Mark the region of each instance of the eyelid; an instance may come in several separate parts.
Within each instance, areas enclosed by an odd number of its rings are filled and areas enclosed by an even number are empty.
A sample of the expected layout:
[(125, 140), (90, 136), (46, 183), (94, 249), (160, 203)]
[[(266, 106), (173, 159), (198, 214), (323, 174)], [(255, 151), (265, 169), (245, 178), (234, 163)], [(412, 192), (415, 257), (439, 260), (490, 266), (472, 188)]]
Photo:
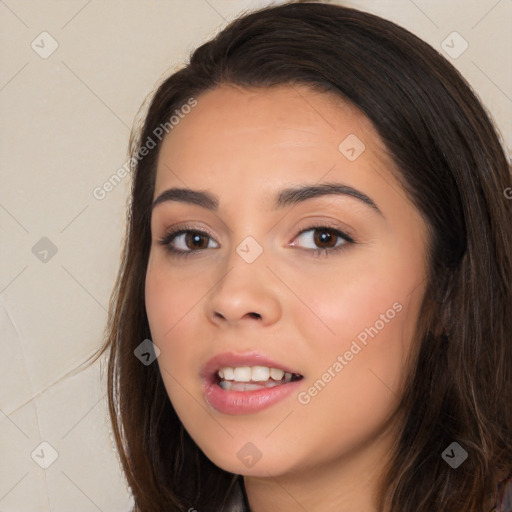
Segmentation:
[(207, 235), (216, 241), (216, 237), (210, 229), (196, 224), (189, 224), (187, 223), (183, 224), (177, 223), (179, 224), (168, 226), (163, 230), (164, 234), (163, 237), (167, 237), (172, 234), (174, 236), (180, 233), (189, 231), (208, 234)]
[[(338, 231), (347, 236), (350, 240), (354, 242), (356, 241), (352, 229), (345, 225), (324, 220), (320, 220), (318, 221), (310, 221), (304, 228), (300, 229), (294, 234), (293, 239), (297, 238), (300, 235), (307, 231), (315, 229), (328, 228)], [(180, 233), (188, 231), (192, 231), (206, 234), (218, 243), (213, 233), (207, 228), (192, 224), (179, 224), (174, 229), (174, 225), (165, 228), (163, 238), (167, 238), (171, 235), (176, 236)]]

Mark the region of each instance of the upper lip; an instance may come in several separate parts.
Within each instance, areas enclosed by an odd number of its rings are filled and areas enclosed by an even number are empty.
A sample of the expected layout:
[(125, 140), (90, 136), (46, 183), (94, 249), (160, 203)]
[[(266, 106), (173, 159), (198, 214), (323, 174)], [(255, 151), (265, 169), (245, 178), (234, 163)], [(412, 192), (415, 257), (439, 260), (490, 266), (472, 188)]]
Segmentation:
[(202, 378), (210, 381), (215, 378), (215, 376), (220, 368), (227, 367), (258, 366), (263, 366), (280, 369), (286, 372), (303, 376), (297, 370), (293, 369), (282, 363), (276, 361), (258, 352), (241, 353), (225, 352), (216, 355), (207, 361), (203, 366), (200, 373)]

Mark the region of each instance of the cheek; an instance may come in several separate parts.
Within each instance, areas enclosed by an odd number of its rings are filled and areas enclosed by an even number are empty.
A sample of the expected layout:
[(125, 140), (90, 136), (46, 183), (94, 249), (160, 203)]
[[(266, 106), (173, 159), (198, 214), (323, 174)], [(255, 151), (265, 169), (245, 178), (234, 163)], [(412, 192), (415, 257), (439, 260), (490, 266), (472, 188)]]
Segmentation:
[(417, 262), (406, 262), (382, 251), (380, 258), (368, 251), (364, 256), (347, 256), (338, 268), (331, 268), (323, 272), (316, 269), (303, 271), (300, 280), (290, 275), (287, 280), (294, 283), (294, 291), (301, 300), (295, 302), (294, 317), (300, 326), (303, 340), (315, 340), (316, 346), (330, 354), (330, 349), (337, 351), (349, 350), (352, 340), (358, 339), (363, 343), (371, 339), (375, 340), (374, 345), (382, 344), (386, 338), (396, 339), (397, 330), (401, 332), (406, 326), (409, 337), (412, 333), (409, 324), (410, 319), (414, 322), (414, 309), (417, 305), (416, 296), (422, 296), (422, 266)]
[(196, 286), (181, 282), (169, 270), (169, 265), (150, 258), (145, 280), (145, 297), (146, 311), (152, 339), (161, 351), (157, 361), (162, 371), (162, 376), (166, 382), (172, 374), (179, 378), (185, 366), (183, 362), (193, 359), (194, 355), (193, 351), (196, 344), (187, 343), (187, 333), (192, 332), (193, 308), (200, 300), (201, 296), (200, 289)]
[(200, 287), (196, 285), (200, 279), (196, 276), (187, 276), (182, 273), (178, 276), (164, 256), (158, 254), (150, 256), (146, 274), (145, 287), (145, 302), (147, 315), (152, 335), (157, 340), (164, 341), (175, 337), (175, 332), (180, 328), (182, 323), (186, 323), (188, 314), (193, 306), (198, 303), (202, 295)]
[[(321, 431), (323, 439), (329, 439), (329, 443), (312, 443), (308, 457), (314, 460), (321, 460), (334, 452), (341, 453), (368, 440), (377, 438), (397, 409), (406, 369), (421, 292), (416, 296), (407, 298), (407, 291), (394, 288), (392, 291), (376, 290), (374, 296), (355, 287), (345, 303), (339, 304), (346, 309), (341, 312), (339, 307), (330, 317), (331, 325), (337, 336), (328, 337), (316, 335), (316, 347), (315, 356), (310, 365), (306, 387), (300, 389), (304, 394), (297, 398), (295, 421), (303, 426), (304, 438), (316, 439)], [(327, 319), (329, 311), (327, 307), (321, 311)]]
[(349, 431), (356, 425), (376, 425), (396, 408), (402, 385), (420, 306), (424, 291), (421, 265), (391, 258), (386, 261), (382, 259), (376, 264), (370, 261), (360, 262), (361, 268), (329, 276), (317, 277), (313, 280), (304, 279), (299, 292), (311, 308), (308, 312), (295, 313), (301, 332), (302, 339), (311, 340), (310, 351), (316, 355), (309, 360), (307, 385), (302, 403), (311, 400), (305, 408), (316, 411), (313, 417), (340, 423)]
[(199, 393), (200, 389), (195, 390), (198, 380), (189, 369), (194, 367), (193, 361), (197, 361), (196, 348), (198, 344), (190, 343), (190, 335), (192, 331), (193, 315), (192, 307), (199, 302), (201, 295), (197, 287), (181, 282), (169, 270), (168, 264), (158, 262), (156, 258), (150, 259), (146, 275), (145, 288), (146, 310), (153, 343), (161, 350), (157, 361), (166, 391), (178, 415), (183, 411), (193, 414), (193, 403), (190, 399), (190, 393)]

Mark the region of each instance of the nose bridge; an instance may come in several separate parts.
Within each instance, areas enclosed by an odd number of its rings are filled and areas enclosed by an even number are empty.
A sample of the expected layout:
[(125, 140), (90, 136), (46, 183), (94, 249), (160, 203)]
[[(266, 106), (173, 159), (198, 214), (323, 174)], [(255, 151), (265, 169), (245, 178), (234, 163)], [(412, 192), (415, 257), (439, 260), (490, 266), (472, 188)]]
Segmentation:
[(225, 270), (220, 280), (212, 290), (209, 297), (207, 314), (212, 318), (223, 319), (231, 323), (235, 323), (245, 318), (258, 318), (267, 323), (275, 322), (280, 317), (281, 307), (275, 287), (272, 283), (271, 274), (266, 267), (267, 263), (266, 252), (263, 246), (263, 240), (261, 244), (253, 235), (247, 235), (231, 250), (225, 265)]
[(251, 235), (247, 235), (238, 243), (232, 248), (226, 262), (226, 267), (227, 273), (220, 283), (221, 287), (229, 287), (232, 293), (241, 293), (246, 292), (247, 294), (260, 295), (271, 292), (270, 285), (268, 281), (268, 270), (266, 267), (267, 261), (266, 252), (262, 243), (258, 242), (255, 237)]
[(234, 251), (243, 262), (248, 265), (255, 263), (259, 258), (260, 262), (266, 258), (262, 258), (264, 250), (263, 246), (264, 242), (260, 237), (260, 243), (253, 235), (248, 235), (236, 246)]
[[(245, 270), (250, 274), (255, 271), (260, 272), (264, 272), (264, 264), (268, 247), (265, 249), (268, 240), (268, 228), (265, 224), (262, 212), (262, 204), (258, 198), (254, 197), (247, 199), (243, 205), (237, 205), (236, 210), (230, 211), (231, 217), (235, 221), (231, 226), (231, 230), (230, 235), (232, 247), (228, 260), (228, 268), (236, 267)], [(233, 201), (233, 207), (237, 202)]]

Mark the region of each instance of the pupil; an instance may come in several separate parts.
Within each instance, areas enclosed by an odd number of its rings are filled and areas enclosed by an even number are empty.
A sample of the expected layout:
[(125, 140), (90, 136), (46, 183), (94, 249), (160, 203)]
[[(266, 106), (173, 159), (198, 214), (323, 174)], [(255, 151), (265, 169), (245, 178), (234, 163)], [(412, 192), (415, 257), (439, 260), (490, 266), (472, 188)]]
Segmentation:
[[(317, 230), (315, 233), (315, 241), (316, 245), (327, 244), (327, 247), (333, 247), (335, 244), (335, 236), (332, 235), (330, 231), (326, 230)], [(320, 235), (317, 234), (320, 233)]]
[(192, 247), (197, 248), (205, 248), (203, 243), (202, 245), (201, 242), (202, 239), (204, 243), (205, 238), (207, 238), (202, 235), (198, 234), (192, 234), (188, 233), (186, 237), (187, 246), (191, 245)]

